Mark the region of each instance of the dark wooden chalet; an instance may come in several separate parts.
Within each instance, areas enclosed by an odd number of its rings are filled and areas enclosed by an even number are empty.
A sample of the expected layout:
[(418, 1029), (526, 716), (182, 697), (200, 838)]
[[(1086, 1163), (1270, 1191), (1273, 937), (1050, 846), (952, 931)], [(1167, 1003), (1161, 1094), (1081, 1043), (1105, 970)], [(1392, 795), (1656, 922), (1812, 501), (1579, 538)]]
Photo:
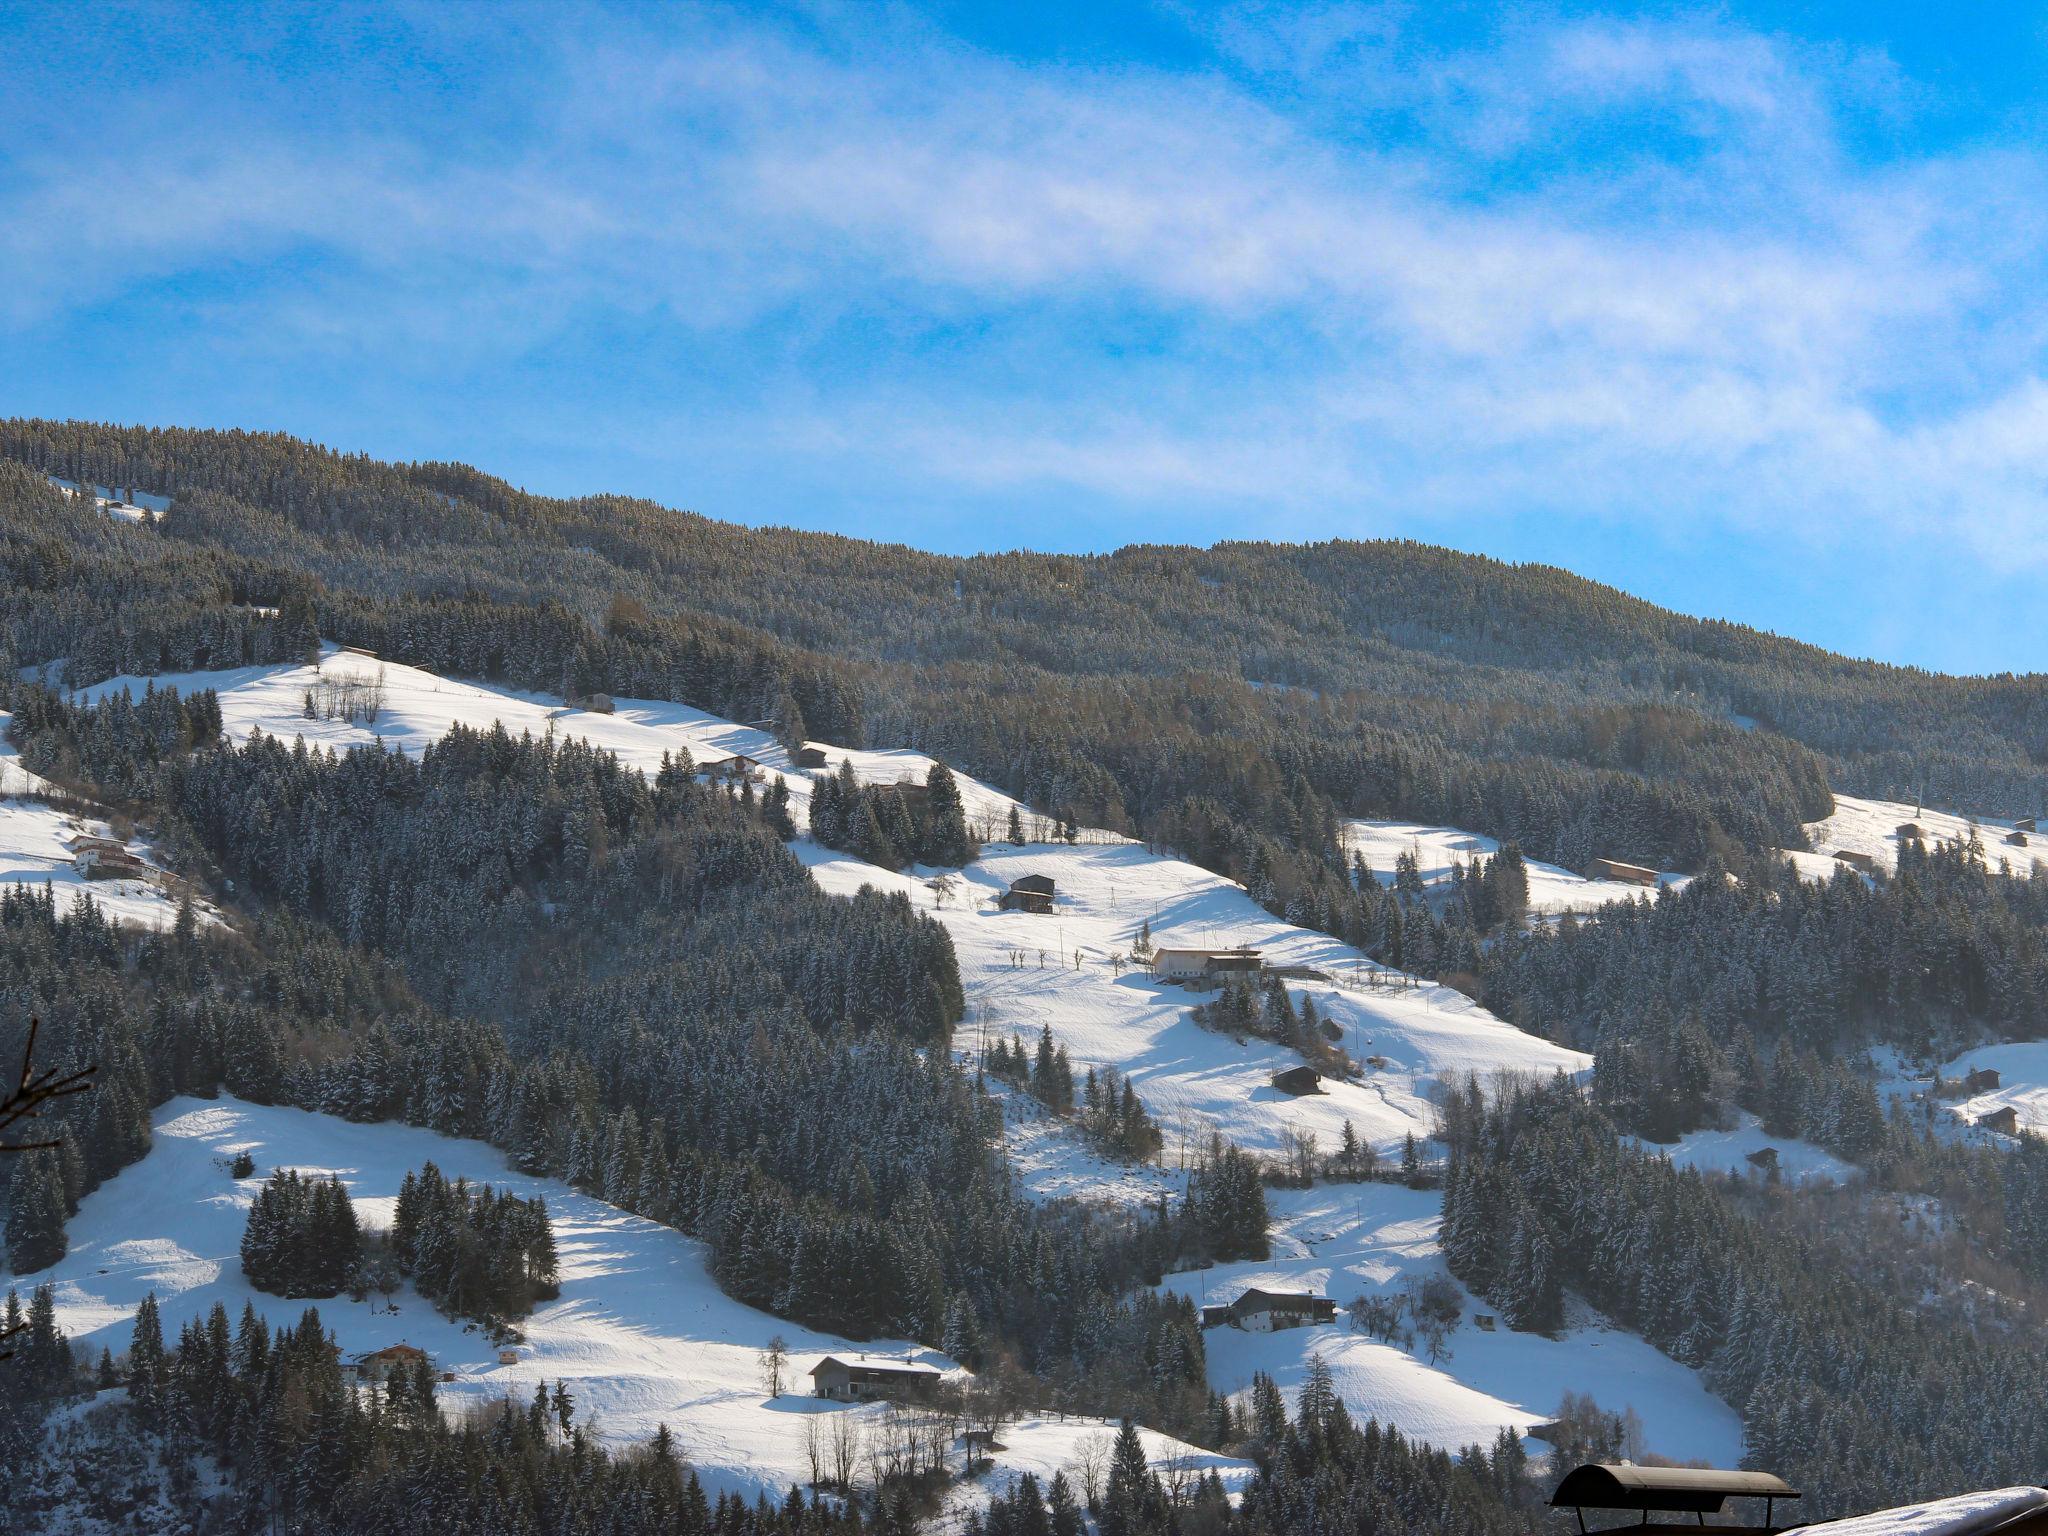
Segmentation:
[(826, 752), (821, 748), (813, 746), (802, 746), (797, 749), (794, 755), (794, 762), (797, 767), (807, 769), (823, 768), (827, 766), (828, 760)]
[(2016, 1107), (2006, 1105), (1979, 1117), (1976, 1123), (1979, 1127), (2010, 1136), (2016, 1136), (2020, 1133)]
[(1055, 893), (1055, 881), (1051, 877), (1043, 875), (1026, 875), (1013, 882), (999, 900), (1001, 910), (1017, 910), (1045, 914), (1053, 912)]
[(1302, 1065), (1284, 1069), (1272, 1074), (1270, 1079), (1272, 1086), (1283, 1092), (1298, 1096), (1321, 1093), (1321, 1074), (1312, 1066)]

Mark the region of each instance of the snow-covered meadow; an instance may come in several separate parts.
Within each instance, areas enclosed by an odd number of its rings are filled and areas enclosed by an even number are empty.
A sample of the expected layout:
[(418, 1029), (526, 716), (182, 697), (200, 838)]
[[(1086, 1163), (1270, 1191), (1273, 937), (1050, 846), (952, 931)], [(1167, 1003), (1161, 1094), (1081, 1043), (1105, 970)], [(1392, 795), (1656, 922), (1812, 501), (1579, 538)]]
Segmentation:
[[(1641, 1418), (1648, 1450), (1732, 1467), (1743, 1454), (1738, 1416), (1701, 1384), (1698, 1374), (1574, 1302), (1568, 1329), (1558, 1338), (1480, 1327), (1476, 1319), (1493, 1309), (1457, 1287), (1465, 1308), (1438, 1361), (1354, 1330), (1345, 1312), (1331, 1325), (1252, 1333), (1221, 1325), (1205, 1334), (1212, 1385), (1225, 1392), (1243, 1392), (1256, 1372), (1268, 1373), (1291, 1399), (1315, 1355), (1324, 1359), (1344, 1400), (1441, 1447), (1491, 1442), (1503, 1426), (1520, 1431), (1553, 1418), (1563, 1392), (1589, 1393), (1610, 1412), (1632, 1407)], [(1442, 1195), (1381, 1182), (1268, 1192), (1274, 1219), (1274, 1258), (1170, 1275), (1165, 1286), (1199, 1303), (1229, 1301), (1248, 1286), (1325, 1295), (1347, 1308), (1357, 1296), (1398, 1294), (1414, 1280), (1448, 1275), (1437, 1239)]]
[[(1187, 862), (1106, 833), (1084, 832), (1077, 844), (991, 842), (966, 869), (886, 871), (801, 837), (793, 848), (824, 890), (899, 889), (950, 930), (969, 1002), (958, 1045), (1048, 1028), (1079, 1071), (1108, 1065), (1129, 1076), (1168, 1136), (1167, 1168), (1135, 1168), (1095, 1154), (1071, 1129), (1018, 1100), (1007, 1107), (1008, 1147), (1021, 1187), (1038, 1197), (1129, 1203), (1178, 1186), (1178, 1152), (1216, 1130), (1254, 1151), (1274, 1152), (1303, 1130), (1333, 1148), (1347, 1122), (1384, 1154), (1433, 1125), (1432, 1093), (1469, 1075), (1580, 1073), (1589, 1058), (1515, 1029), (1455, 991), (1387, 972), (1336, 939), (1274, 919), (1235, 884)], [(578, 1244), (612, 1244), (533, 1325), (534, 1353), (504, 1380), (486, 1363), (482, 1391), (580, 1373), (607, 1425), (627, 1436), (666, 1420), (698, 1454), (759, 1466), (763, 1480), (785, 1479), (797, 1446), (794, 1404), (762, 1412), (784, 1434), (723, 1423), (744, 1409), (753, 1352), (770, 1331), (800, 1332), (721, 1298), (681, 1239), (563, 1190)], [(1348, 1406), (1438, 1444), (1458, 1445), (1548, 1417), (1565, 1389), (1591, 1393), (1607, 1408), (1636, 1407), (1658, 1448), (1732, 1462), (1741, 1450), (1732, 1415), (1686, 1369), (1579, 1308), (1571, 1333), (1557, 1341), (1464, 1327), (1437, 1362), (1338, 1328), (1264, 1337), (1212, 1331), (1212, 1383), (1234, 1392), (1259, 1368), (1294, 1386), (1311, 1346), (1326, 1348)], [(700, 762), (742, 752), (787, 781), (798, 826), (807, 825), (812, 777), (848, 758), (868, 783), (924, 776), (932, 760), (916, 753), (826, 748), (827, 768), (803, 771), (768, 734), (676, 704), (619, 698), (609, 714), (331, 650), (321, 663), (157, 678), (156, 685), (216, 688), (230, 737), (261, 731), (336, 748), (377, 741), (418, 752), (456, 724), (578, 736), (649, 772), (680, 747)], [(1171, 1286), (1217, 1297), (1258, 1280), (1327, 1289), (1340, 1300), (1435, 1267), (1436, 1197), (1377, 1184), (1275, 1197), (1278, 1261), (1171, 1278)], [(1212, 1033), (1189, 1017), (1201, 995), (1155, 981), (1128, 957), (1144, 926), (1158, 945), (1256, 946), (1333, 1025), (1364, 1075), (1300, 1098), (1273, 1089), (1269, 1077), (1300, 1058), (1281, 1046)], [(353, 679), (378, 693), (375, 718), (306, 718), (305, 698), (321, 679)], [(1531, 877), (1552, 911), (1606, 899), (1601, 883), (1542, 869)], [(1000, 910), (1000, 894), (1027, 873), (1053, 877), (1057, 901), (1048, 914)], [(1015, 801), (960, 775), (971, 824), (1001, 829)], [(360, 1162), (427, 1133), (387, 1126), (336, 1128), (372, 1139), (345, 1155)], [(1035, 1454), (1026, 1435), (1004, 1428), (1005, 1466)], [(681, 1401), (666, 1383), (702, 1379), (705, 1388)], [(686, 1299), (673, 1319), (658, 1300), (672, 1290)], [(143, 680), (119, 679), (86, 691), (94, 698)], [(633, 1340), (658, 1353), (652, 1370)]]
[[(158, 1109), (151, 1153), (88, 1196), (69, 1225), (70, 1251), (55, 1267), (32, 1278), (53, 1283), (60, 1323), (87, 1350), (126, 1348), (136, 1305), (154, 1291), (168, 1335), (220, 1302), (234, 1319), (249, 1302), (275, 1324), (294, 1322), (312, 1304), (347, 1356), (402, 1342), (422, 1348), (457, 1379), (439, 1388), (444, 1406), (511, 1396), (524, 1403), (538, 1382), (566, 1382), (582, 1418), (613, 1443), (641, 1442), (665, 1422), (710, 1488), (777, 1494), (809, 1477), (804, 1421), (819, 1412), (869, 1417), (881, 1410), (810, 1398), (807, 1370), (825, 1355), (888, 1355), (958, 1371), (944, 1356), (905, 1341), (852, 1342), (775, 1318), (724, 1296), (706, 1269), (701, 1244), (552, 1180), (519, 1174), (490, 1146), (392, 1123), (360, 1124), (295, 1109), (184, 1097)], [(403, 1174), (432, 1160), (446, 1173), (545, 1200), (556, 1232), (562, 1293), (523, 1322), (517, 1364), (499, 1364), (497, 1347), (471, 1326), (451, 1321), (405, 1286), (392, 1299), (291, 1301), (253, 1290), (241, 1275), (238, 1252), (247, 1210), (262, 1179), (279, 1166), (341, 1177), (366, 1227), (388, 1226)], [(1083, 1425), (1048, 1419), (1004, 1426), (995, 1479), (1030, 1470), (1046, 1476), (1069, 1461)], [(1147, 1450), (1159, 1461), (1191, 1457), (1241, 1483), (1246, 1467), (1147, 1430)], [(792, 1381), (783, 1396), (771, 1398), (763, 1385), (760, 1350), (778, 1332), (789, 1344)], [(246, 1149), (256, 1162), (256, 1177), (234, 1180), (230, 1160)]]
[[(1450, 887), (1454, 865), (1469, 866), (1500, 851), (1498, 839), (1458, 829), (1402, 821), (1353, 819), (1344, 823), (1345, 846), (1363, 858), (1383, 884), (1391, 882), (1397, 859), (1412, 853), (1425, 886), (1433, 892)], [(1588, 878), (1561, 866), (1526, 859), (1530, 912), (1542, 915), (1592, 912), (1609, 902), (1652, 898), (1656, 891), (1629, 882)], [(1658, 884), (1682, 887), (1691, 877), (1663, 872)]]
[[(1918, 826), (1927, 845), (1969, 839), (1973, 831), (1981, 841), (1988, 865), (1995, 870), (2003, 860), (2018, 874), (2028, 874), (2037, 860), (2048, 859), (2048, 845), (2027, 833), (2027, 846), (2015, 846), (2004, 841), (2014, 830), (2011, 821), (1967, 817), (1898, 802), (1864, 799), (1837, 793), (1832, 815), (1806, 828), (1816, 854), (1795, 860), (1809, 877), (1823, 878), (1830, 872), (1835, 852), (1844, 851), (1865, 855), (1885, 870), (1896, 870), (1900, 839), (1897, 830), (1904, 825)], [(1825, 864), (1807, 862), (1825, 857)]]

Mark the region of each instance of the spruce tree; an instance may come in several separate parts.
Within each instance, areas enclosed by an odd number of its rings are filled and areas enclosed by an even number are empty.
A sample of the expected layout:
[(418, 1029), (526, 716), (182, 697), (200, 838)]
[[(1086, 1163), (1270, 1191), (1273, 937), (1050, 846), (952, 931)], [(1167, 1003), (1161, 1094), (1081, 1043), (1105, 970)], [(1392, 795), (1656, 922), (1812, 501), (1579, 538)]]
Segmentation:
[(54, 1149), (39, 1146), (22, 1154), (13, 1175), (5, 1233), (10, 1268), (17, 1274), (29, 1274), (48, 1267), (63, 1257), (68, 1247), (65, 1226), (66, 1203), (59, 1161)]

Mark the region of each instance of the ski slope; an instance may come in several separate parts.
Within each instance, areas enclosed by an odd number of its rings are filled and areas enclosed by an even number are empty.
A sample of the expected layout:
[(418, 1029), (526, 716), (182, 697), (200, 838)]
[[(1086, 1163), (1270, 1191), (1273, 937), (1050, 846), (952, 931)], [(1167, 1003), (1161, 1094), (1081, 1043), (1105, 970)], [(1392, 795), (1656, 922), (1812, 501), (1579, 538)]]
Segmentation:
[[(1493, 1310), (1460, 1289), (1465, 1312), (1449, 1339), (1449, 1355), (1433, 1365), (1416, 1352), (1353, 1331), (1343, 1310), (1335, 1324), (1258, 1334), (1221, 1325), (1205, 1332), (1211, 1386), (1233, 1395), (1247, 1390), (1255, 1372), (1267, 1372), (1292, 1402), (1314, 1355), (1322, 1356), (1350, 1412), (1396, 1423), (1406, 1433), (1444, 1448), (1491, 1442), (1502, 1427), (1521, 1432), (1553, 1418), (1564, 1392), (1589, 1393), (1608, 1412), (1633, 1407), (1643, 1422), (1647, 1450), (1681, 1460), (1700, 1459), (1721, 1467), (1738, 1465), (1744, 1449), (1735, 1412), (1705, 1389), (1696, 1373), (1575, 1304), (1569, 1329), (1558, 1339), (1477, 1326), (1476, 1316)], [(1398, 1294), (1414, 1279), (1447, 1274), (1437, 1240), (1442, 1195), (1386, 1183), (1268, 1191), (1275, 1220), (1274, 1258), (1170, 1275), (1164, 1286), (1200, 1304), (1226, 1303), (1251, 1286), (1326, 1295), (1345, 1309), (1359, 1295)]]
[[(1414, 854), (1424, 883), (1432, 895), (1449, 892), (1454, 865), (1471, 865), (1500, 851), (1499, 840), (1462, 830), (1403, 821), (1354, 819), (1344, 822), (1345, 846), (1363, 857), (1383, 885), (1391, 885), (1396, 862), (1403, 853)], [(1525, 859), (1529, 888), (1529, 910), (1540, 915), (1593, 912), (1608, 902), (1650, 899), (1656, 892), (1628, 882), (1583, 877), (1557, 865)], [(1682, 887), (1692, 877), (1668, 873), (1659, 875), (1660, 885)]]
[[(829, 1403), (806, 1396), (809, 1369), (826, 1353), (908, 1356), (953, 1373), (958, 1367), (937, 1353), (903, 1341), (855, 1343), (775, 1318), (726, 1297), (707, 1272), (701, 1244), (550, 1180), (520, 1175), (488, 1145), (393, 1123), (359, 1124), (295, 1109), (181, 1096), (157, 1110), (152, 1152), (87, 1197), (69, 1224), (70, 1252), (57, 1265), (20, 1283), (53, 1282), (60, 1324), (89, 1351), (126, 1349), (138, 1302), (154, 1290), (167, 1337), (220, 1302), (234, 1319), (249, 1301), (274, 1324), (292, 1323), (313, 1304), (347, 1357), (401, 1341), (423, 1348), (458, 1379), (439, 1388), (444, 1411), (509, 1395), (524, 1403), (538, 1382), (566, 1381), (582, 1419), (615, 1445), (642, 1441), (666, 1422), (710, 1489), (777, 1494), (809, 1477), (803, 1426), (813, 1413), (875, 1415), (879, 1408)], [(240, 1274), (238, 1251), (248, 1207), (263, 1178), (281, 1165), (342, 1178), (366, 1227), (388, 1227), (403, 1174), (432, 1160), (447, 1174), (545, 1199), (556, 1230), (562, 1293), (523, 1322), (518, 1364), (503, 1366), (482, 1334), (444, 1317), (406, 1285), (387, 1306), (379, 1299), (285, 1300), (252, 1290)], [(1081, 1426), (1046, 1419), (1003, 1426), (996, 1475), (1055, 1469), (1068, 1458)], [(1193, 1456), (1241, 1486), (1247, 1466), (1146, 1431), (1147, 1451), (1160, 1462)], [(773, 1400), (762, 1386), (759, 1351), (778, 1332), (788, 1343), (794, 1387)], [(255, 1157), (257, 1176), (236, 1182), (227, 1165), (245, 1148)]]

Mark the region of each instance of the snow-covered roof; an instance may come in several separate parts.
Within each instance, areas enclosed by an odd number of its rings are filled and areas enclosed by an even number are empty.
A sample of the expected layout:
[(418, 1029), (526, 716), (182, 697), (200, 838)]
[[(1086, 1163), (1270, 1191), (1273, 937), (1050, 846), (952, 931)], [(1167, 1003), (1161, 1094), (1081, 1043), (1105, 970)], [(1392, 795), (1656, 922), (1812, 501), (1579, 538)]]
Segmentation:
[(2048, 1489), (2026, 1485), (1978, 1492), (1805, 1527), (1807, 1533), (1825, 1532), (1829, 1536), (1983, 1536), (2015, 1526), (2015, 1522), (2048, 1513)]

